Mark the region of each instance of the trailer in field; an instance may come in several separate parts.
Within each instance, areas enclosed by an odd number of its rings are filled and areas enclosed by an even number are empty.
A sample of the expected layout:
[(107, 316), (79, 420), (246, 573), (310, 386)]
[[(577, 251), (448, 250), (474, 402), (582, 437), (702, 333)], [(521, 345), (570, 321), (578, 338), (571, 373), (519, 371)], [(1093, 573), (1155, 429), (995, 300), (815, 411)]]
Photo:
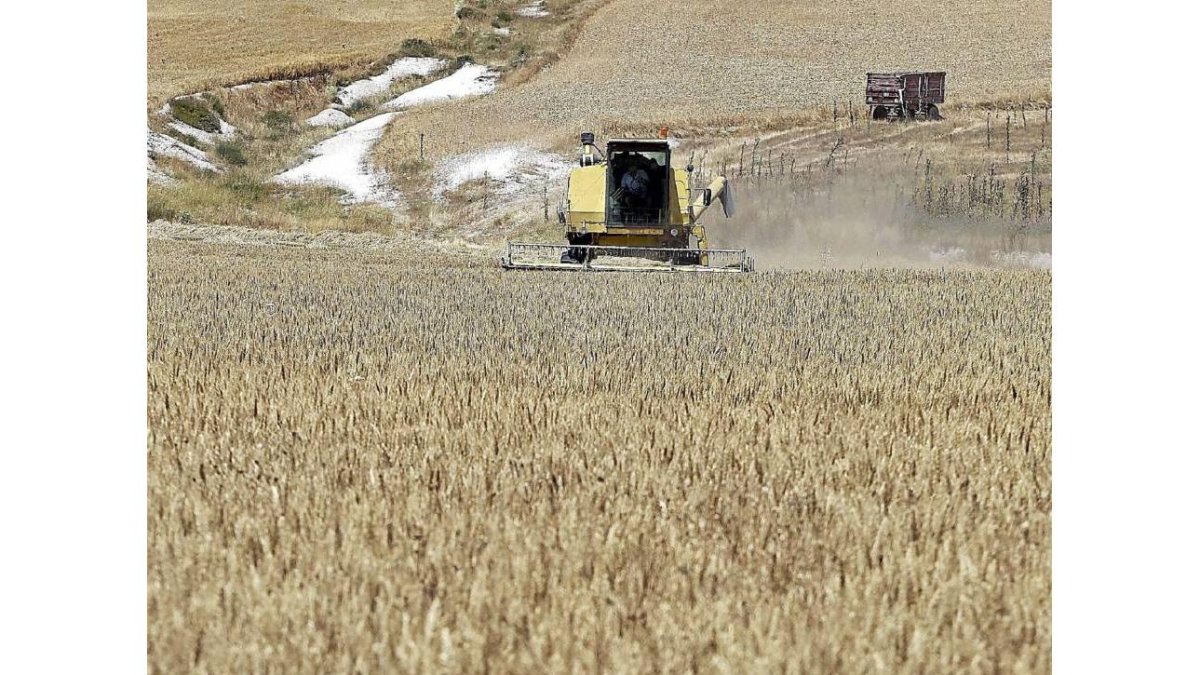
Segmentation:
[(871, 117), (876, 120), (917, 119), (941, 120), (941, 116), (937, 104), (944, 104), (946, 72), (913, 72), (909, 73), (867, 73), (866, 102), (870, 109)]

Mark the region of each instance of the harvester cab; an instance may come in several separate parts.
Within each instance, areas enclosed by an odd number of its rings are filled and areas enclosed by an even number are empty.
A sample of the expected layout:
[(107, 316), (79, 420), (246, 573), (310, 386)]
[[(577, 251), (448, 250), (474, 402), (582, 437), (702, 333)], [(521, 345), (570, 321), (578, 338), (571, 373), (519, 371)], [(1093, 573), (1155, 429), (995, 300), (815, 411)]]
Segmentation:
[(749, 272), (754, 265), (745, 250), (710, 249), (704, 227), (697, 220), (716, 201), (720, 201), (727, 217), (733, 214), (732, 184), (722, 175), (705, 188), (692, 188), (693, 167), (673, 168), (670, 145), (664, 132), (661, 138), (645, 139), (627, 138), (610, 140), (601, 152), (592, 133), (582, 133), (579, 166), (570, 171), (566, 198), (559, 210), (559, 222), (563, 225), (566, 243), (509, 243), (501, 264), (508, 269), (556, 269), (606, 271), (654, 271)]
[(625, 225), (663, 225), (669, 223), (668, 213), (671, 176), (669, 145), (665, 142), (622, 140), (609, 143), (608, 169), (606, 179), (608, 221)]

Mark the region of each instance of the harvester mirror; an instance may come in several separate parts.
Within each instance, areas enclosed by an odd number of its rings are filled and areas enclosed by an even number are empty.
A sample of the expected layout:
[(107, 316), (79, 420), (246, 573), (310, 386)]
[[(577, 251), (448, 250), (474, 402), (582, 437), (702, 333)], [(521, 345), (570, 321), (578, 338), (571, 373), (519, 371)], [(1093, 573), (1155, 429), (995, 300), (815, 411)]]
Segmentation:
[(711, 188), (705, 188), (703, 191), (703, 203), (706, 207), (710, 205), (712, 201), (712, 192)]

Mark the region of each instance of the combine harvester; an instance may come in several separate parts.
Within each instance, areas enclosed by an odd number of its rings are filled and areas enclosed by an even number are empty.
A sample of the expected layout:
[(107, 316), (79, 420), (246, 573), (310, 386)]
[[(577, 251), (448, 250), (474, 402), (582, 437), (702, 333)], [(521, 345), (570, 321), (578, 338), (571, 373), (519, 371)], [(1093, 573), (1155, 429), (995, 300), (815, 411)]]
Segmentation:
[(704, 227), (696, 222), (715, 200), (720, 200), (727, 218), (734, 212), (732, 184), (722, 175), (705, 188), (691, 188), (692, 166), (679, 170), (671, 167), (671, 152), (664, 129), (659, 139), (610, 139), (603, 153), (595, 144), (594, 134), (582, 133), (579, 167), (573, 169), (569, 178), (565, 205), (559, 207), (559, 220), (564, 226), (567, 243), (509, 243), (500, 264), (506, 269), (656, 272), (741, 273), (753, 270), (753, 262), (745, 250), (709, 249)]

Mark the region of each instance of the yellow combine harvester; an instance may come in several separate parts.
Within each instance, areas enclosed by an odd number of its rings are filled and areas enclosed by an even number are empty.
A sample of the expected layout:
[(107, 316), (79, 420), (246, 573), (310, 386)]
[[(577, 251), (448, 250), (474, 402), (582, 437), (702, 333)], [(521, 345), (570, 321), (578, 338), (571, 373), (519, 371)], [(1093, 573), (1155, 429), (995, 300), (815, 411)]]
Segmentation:
[(693, 166), (680, 169), (671, 167), (671, 150), (664, 131), (660, 139), (611, 139), (602, 153), (590, 132), (581, 135), (580, 165), (571, 171), (565, 205), (559, 208), (559, 221), (564, 225), (567, 244), (509, 243), (501, 262), (505, 269), (638, 271), (750, 272), (754, 265), (745, 250), (709, 249), (704, 227), (697, 221), (716, 199), (720, 201), (727, 218), (733, 211), (732, 185), (723, 175), (704, 188), (691, 187)]

